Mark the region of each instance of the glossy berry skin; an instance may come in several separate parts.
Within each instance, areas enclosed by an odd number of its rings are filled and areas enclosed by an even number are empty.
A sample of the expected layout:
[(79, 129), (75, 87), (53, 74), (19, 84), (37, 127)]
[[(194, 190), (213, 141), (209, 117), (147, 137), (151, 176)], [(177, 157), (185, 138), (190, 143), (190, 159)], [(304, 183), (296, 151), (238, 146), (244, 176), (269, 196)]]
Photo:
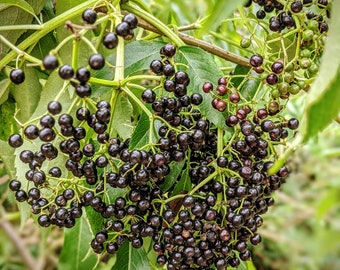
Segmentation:
[(143, 91), (142, 96), (142, 100), (147, 103), (153, 103), (155, 101), (156, 97), (156, 95), (154, 91), (150, 89), (147, 89)]
[(212, 89), (213, 91), (213, 84), (210, 82), (205, 82), (202, 87), (202, 89), (205, 93), (209, 93)]
[(22, 135), (17, 134), (13, 134), (9, 137), (8, 141), (9, 145), (14, 148), (18, 148), (18, 147), (22, 146), (23, 142), (23, 140), (21, 136)]
[(59, 69), (59, 75), (61, 78), (66, 80), (70, 79), (74, 76), (74, 72), (73, 68), (69, 65), (66, 64), (66, 65), (61, 66)]
[(263, 57), (257, 54), (252, 56), (251, 56), (250, 60), (250, 64), (254, 67), (260, 67), (262, 65), (263, 61)]
[(302, 5), (301, 1), (298, 0), (294, 2), (291, 4), (291, 11), (294, 13), (298, 13), (302, 10), (303, 6), (303, 3)]
[(137, 27), (138, 21), (135, 15), (134, 15), (130, 13), (124, 16), (122, 21), (127, 23), (129, 25), (130, 29), (135, 29)]
[(49, 101), (47, 108), (50, 114), (51, 113), (53, 115), (59, 114), (62, 110), (62, 105), (57, 101), (51, 101), (50, 103)]
[(90, 85), (88, 84), (79, 84), (81, 85), (77, 85), (75, 91), (76, 89), (76, 93), (79, 97), (84, 98), (90, 96), (92, 91)]
[(161, 56), (162, 54), (165, 55), (165, 56), (170, 58), (174, 56), (176, 52), (176, 48), (173, 44), (169, 43), (167, 44), (161, 48), (160, 52)]
[(49, 71), (53, 71), (55, 69), (59, 66), (59, 63), (57, 57), (53, 55), (47, 55), (47, 57), (46, 55), (42, 61), (42, 63), (45, 69)]
[(18, 191), (21, 187), (21, 183), (17, 180), (11, 180), (9, 184), (9, 188), (13, 191)]
[(290, 120), (289, 118), (288, 124), (288, 128), (292, 130), (296, 130), (299, 126), (299, 121), (295, 118), (291, 118)]
[(103, 68), (105, 64), (105, 58), (100, 54), (92, 54), (90, 57), (88, 62), (91, 68), (95, 70), (99, 70)]
[(282, 62), (281, 61), (277, 61), (273, 63), (271, 67), (272, 72), (276, 73), (277, 74), (283, 73), (282, 72), (284, 67)]
[(89, 70), (85, 67), (81, 67), (77, 69), (76, 73), (76, 77), (81, 83), (85, 83), (86, 82), (89, 80), (91, 75)]
[(93, 24), (95, 23), (97, 19), (97, 15), (96, 11), (95, 11), (91, 9), (86, 9), (82, 14), (82, 19), (83, 19), (85, 23), (89, 24)]
[(10, 73), (10, 80), (15, 84), (19, 84), (23, 83), (25, 79), (25, 75), (22, 69), (12, 69)]
[(112, 32), (108, 33), (104, 36), (103, 41), (104, 46), (108, 49), (113, 49), (117, 47), (118, 43), (118, 38), (116, 34)]
[(150, 65), (150, 67), (151, 71), (158, 75), (161, 75), (163, 71), (163, 65), (161, 61), (159, 60), (153, 60)]
[(119, 36), (124, 36), (122, 37), (129, 35), (130, 33), (130, 26), (127, 22), (123, 21), (123, 22), (118, 24), (116, 27), (116, 34)]
[(39, 130), (37, 126), (33, 125), (28, 125), (30, 126), (27, 126), (24, 130), (25, 137), (31, 140), (32, 140), (36, 139), (39, 135)]
[(274, 85), (278, 83), (278, 79), (279, 80), (277, 75), (275, 74), (269, 74), (266, 78), (266, 82), (270, 85)]

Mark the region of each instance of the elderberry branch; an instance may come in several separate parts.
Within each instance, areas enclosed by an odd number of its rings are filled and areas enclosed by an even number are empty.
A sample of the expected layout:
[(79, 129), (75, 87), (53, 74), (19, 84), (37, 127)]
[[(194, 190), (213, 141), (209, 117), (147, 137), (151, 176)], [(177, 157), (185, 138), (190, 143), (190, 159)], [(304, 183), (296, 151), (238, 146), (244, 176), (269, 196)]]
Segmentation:
[[(210, 53), (228, 61), (235, 63), (239, 65), (247, 67), (251, 67), (248, 59), (238, 55), (230, 52), (210, 43), (194, 38), (194, 37), (184, 33), (178, 32), (178, 35), (181, 40), (187, 45), (198, 47)], [(143, 29), (151, 31), (158, 34), (163, 35), (163, 33), (158, 29), (154, 26), (148, 22), (140, 18), (139, 17), (138, 24)], [(179, 30), (181, 30), (180, 27)]]

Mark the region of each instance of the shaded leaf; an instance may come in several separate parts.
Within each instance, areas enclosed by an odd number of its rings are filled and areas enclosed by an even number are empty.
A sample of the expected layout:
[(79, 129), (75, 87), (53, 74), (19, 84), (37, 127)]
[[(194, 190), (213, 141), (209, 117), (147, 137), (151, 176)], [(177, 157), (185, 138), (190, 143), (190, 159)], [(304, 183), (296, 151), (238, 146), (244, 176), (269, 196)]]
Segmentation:
[(132, 119), (131, 119), (133, 112), (133, 108), (128, 98), (128, 97), (121, 93), (117, 96), (118, 100), (117, 99), (116, 104), (113, 117), (112, 118), (112, 127), (111, 132), (112, 134), (112, 130), (122, 138), (125, 140), (128, 138), (130, 138), (133, 130)]
[(212, 109), (211, 100), (212, 102), (212, 97), (203, 92), (202, 88), (203, 82), (209, 81), (213, 83), (217, 82), (219, 78), (223, 76), (222, 72), (218, 68), (214, 60), (212, 55), (198, 48), (189, 46), (181, 46), (177, 55), (177, 61), (185, 64), (189, 66), (187, 72), (191, 81), (188, 87), (188, 94), (190, 95), (194, 93), (201, 93), (203, 97), (203, 101), (200, 107), (202, 114), (205, 116), (218, 127), (225, 127), (225, 118), (222, 113)]
[(0, 134), (0, 140), (1, 140), (7, 141), (8, 137), (13, 133), (18, 131), (17, 130), (16, 124), (13, 118), (16, 109), (16, 105), (13, 99), (11, 98), (10, 98), (0, 106), (0, 121), (1, 125)]
[(248, 74), (250, 69), (250, 68), (239, 65), (235, 66), (234, 75), (245, 75), (243, 76), (232, 77), (231, 81), (234, 87), (236, 88), (243, 82), (244, 78), (244, 76)]
[(10, 177), (11, 178), (15, 178), (16, 176), (16, 167), (14, 166), (15, 162), (14, 149), (9, 146), (7, 142), (7, 140), (0, 140), (0, 156), (5, 166), (6, 170)]
[(39, 101), (42, 88), (38, 77), (35, 69), (29, 67), (25, 67), (24, 70), (25, 76), (25, 80), (22, 84), (18, 85), (14, 85), (12, 90), (12, 94), (17, 103), (19, 111), (17, 117), (22, 123), (26, 122), (32, 115), (36, 108)]
[(150, 120), (146, 113), (143, 112), (140, 117), (134, 130), (132, 134), (129, 146), (130, 149), (138, 149), (147, 144), (148, 144), (149, 140), (149, 139)]
[(33, 8), (27, 2), (23, 0), (2, 0), (1, 3), (2, 4), (8, 5), (11, 6), (16, 6), (28, 13), (29, 13), (34, 16), (35, 16), (35, 12)]
[[(303, 141), (307, 141), (323, 129), (336, 117), (340, 110), (340, 64), (340, 47), (335, 45), (340, 43), (340, 37), (338, 33), (338, 30), (340, 26), (340, 16), (333, 16), (331, 22), (330, 20), (329, 35), (325, 47), (324, 53), (321, 64), (319, 73), (310, 90), (306, 101), (306, 108), (304, 116), (304, 123), (305, 125), (302, 134)], [(332, 6), (332, 14), (338, 14), (340, 11), (340, 1), (335, 1)]]
[(132, 247), (131, 243), (127, 241), (119, 248), (117, 255), (118, 259), (116, 263), (112, 268), (112, 270), (124, 269), (125, 270), (150, 270), (152, 269), (150, 265), (148, 260), (147, 255), (143, 247), (138, 249)]
[(171, 162), (169, 166), (170, 166), (170, 172), (165, 178), (165, 180), (161, 187), (162, 191), (165, 192), (172, 188), (178, 178), (182, 172), (182, 170), (185, 164), (186, 160), (185, 158), (183, 161), (179, 163), (177, 162)]
[(173, 195), (175, 195), (181, 192), (182, 191), (190, 191), (192, 189), (191, 180), (189, 175), (189, 171), (187, 168), (182, 174), (180, 181), (176, 184), (174, 188)]
[(8, 97), (9, 89), (10, 91), (9, 87), (11, 83), (10, 79), (5, 79), (0, 81), (0, 105), (6, 101)]
[(85, 211), (82, 217), (76, 220), (76, 223), (74, 227), (70, 229), (65, 229), (65, 234), (64, 243), (58, 265), (58, 269), (63, 270), (89, 270), (93, 269), (96, 264), (98, 259), (97, 255), (93, 252), (91, 248), (90, 243), (94, 236), (92, 231), (88, 222), (88, 218)]

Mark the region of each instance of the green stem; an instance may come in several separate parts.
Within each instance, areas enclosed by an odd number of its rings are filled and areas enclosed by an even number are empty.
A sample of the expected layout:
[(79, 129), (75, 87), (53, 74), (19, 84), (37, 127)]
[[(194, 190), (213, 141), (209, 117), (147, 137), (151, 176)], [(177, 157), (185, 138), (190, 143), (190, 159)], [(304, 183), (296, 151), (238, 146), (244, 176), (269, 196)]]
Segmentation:
[(0, 26), (0, 32), (5, 31), (22, 30), (41, 30), (43, 28), (42, 25), (8, 25), (4, 26)]
[(223, 133), (224, 133), (222, 128), (218, 128), (218, 132), (217, 136), (218, 134), (217, 143), (217, 157), (221, 156), (223, 153)]
[(122, 81), (122, 85), (126, 84), (128, 82), (138, 80), (155, 80), (159, 81), (163, 80), (162, 76), (150, 75), (137, 75), (129, 77), (128, 77)]
[(38, 59), (28, 54), (21, 50), (10, 42), (4, 36), (0, 35), (0, 41), (1, 41), (5, 44), (15, 52), (19, 55), (21, 55), (24, 59), (29, 61), (33, 63), (41, 64), (41, 60)]
[(78, 62), (79, 46), (79, 41), (80, 43), (79, 39), (74, 39), (73, 42), (72, 59), (72, 66), (76, 71), (78, 68)]
[(91, 83), (99, 85), (112, 87), (116, 87), (120, 86), (120, 83), (119, 82), (114, 80), (114, 81), (107, 80), (93, 77), (91, 77), (89, 81)]
[[(21, 50), (25, 50), (29, 47), (36, 43), (42, 38), (50, 32), (56, 28), (64, 24), (66, 21), (78, 16), (81, 15), (84, 9), (91, 6), (99, 0), (89, 0), (67, 11), (45, 23), (41, 25), (41, 30), (36, 32), (31, 35), (17, 46)], [(13, 50), (8, 52), (6, 56), (0, 61), (0, 70), (12, 60), (16, 56), (17, 52)]]
[(122, 8), (140, 17), (155, 27), (171, 40), (176, 46), (180, 47), (185, 45), (183, 41), (167, 26), (161, 21), (149, 13), (135, 5), (134, 5), (129, 2), (127, 3), (122, 5)]
[(121, 88), (129, 97), (135, 101), (142, 110), (146, 113), (150, 120), (151, 118), (152, 120), (153, 115), (152, 114), (142, 102), (139, 98), (134, 95), (133, 92), (129, 91), (131, 90), (125, 86), (121, 86), (123, 87)]
[(196, 186), (189, 192), (189, 195), (192, 195), (202, 187), (209, 182), (215, 177), (216, 177), (218, 173), (216, 170), (215, 172), (206, 178)]

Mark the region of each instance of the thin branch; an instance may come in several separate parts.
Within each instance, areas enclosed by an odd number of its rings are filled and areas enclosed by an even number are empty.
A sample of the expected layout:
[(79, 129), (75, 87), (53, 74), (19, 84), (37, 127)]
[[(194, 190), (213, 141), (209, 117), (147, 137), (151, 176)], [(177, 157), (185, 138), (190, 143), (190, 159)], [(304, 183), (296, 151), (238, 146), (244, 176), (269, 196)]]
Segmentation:
[(37, 265), (35, 260), (28, 251), (27, 247), (25, 247), (22, 243), (22, 241), (18, 235), (18, 232), (12, 227), (11, 223), (10, 223), (2, 218), (1, 220), (0, 218), (0, 225), (4, 230), (7, 234), (10, 239), (15, 246), (22, 258), (28, 269), (33, 270), (37, 269), (36, 267)]
[[(246, 67), (251, 67), (248, 59), (235, 54), (221, 48), (212, 44), (195, 38), (187, 34), (179, 32), (178, 35), (182, 40), (185, 44), (195, 46), (200, 48), (208, 52), (226, 60)], [(152, 25), (145, 21), (140, 18), (138, 18), (138, 25), (142, 28), (151, 31), (160, 35), (162, 35), (162, 33), (156, 28)], [(179, 26), (178, 30), (182, 30)]]

